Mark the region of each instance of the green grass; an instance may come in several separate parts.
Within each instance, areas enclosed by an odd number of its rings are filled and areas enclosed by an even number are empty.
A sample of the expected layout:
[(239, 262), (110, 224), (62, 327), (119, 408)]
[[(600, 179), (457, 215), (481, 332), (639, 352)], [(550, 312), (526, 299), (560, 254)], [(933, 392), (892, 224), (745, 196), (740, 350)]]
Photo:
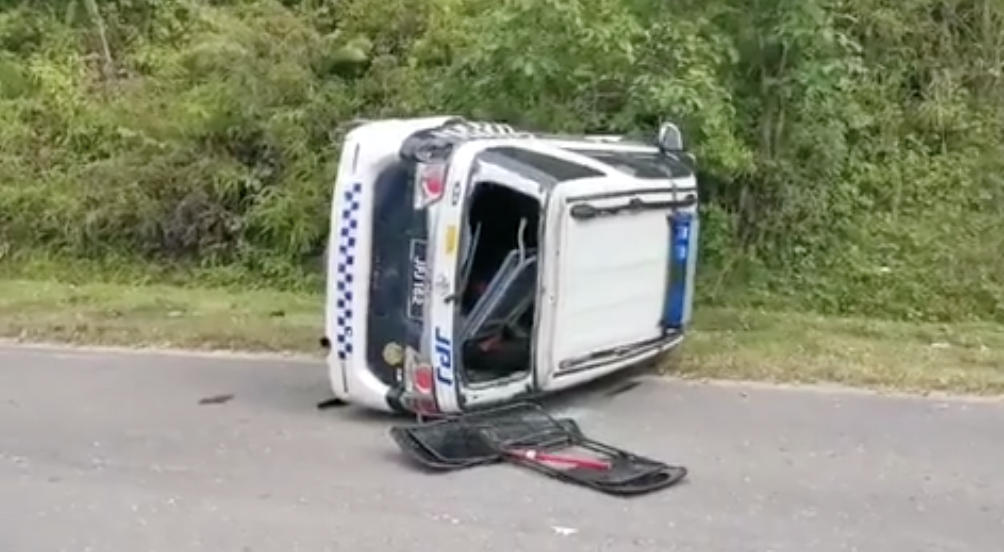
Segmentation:
[(929, 324), (863, 319), (839, 318), (790, 313), (735, 311), (720, 309), (706, 309), (698, 313), (696, 328), (672, 368), (684, 376), (800, 383), (837, 383), (860, 387), (881, 388), (923, 393), (935, 391), (985, 395), (1004, 394), (1004, 327), (992, 323)]
[(187, 288), (159, 285), (135, 286), (116, 284), (71, 284), (22, 280), (0, 280), (0, 336), (27, 341), (50, 341), (84, 344), (200, 349), (227, 349), (249, 351), (317, 351), (322, 324), (322, 298), (311, 295), (265, 291), (229, 291), (222, 289)]
[[(936, 391), (978, 394), (1004, 394), (1004, 327), (991, 324), (940, 325), (824, 317), (800, 314), (745, 311), (699, 308), (695, 328), (682, 351), (665, 366), (667, 372), (691, 378), (728, 379), (805, 383), (830, 382), (857, 386), (921, 392)], [(278, 292), (105, 284), (76, 285), (25, 280), (0, 280), (0, 336), (27, 341), (53, 341), (86, 344), (315, 353), (321, 332), (323, 300), (317, 295)]]

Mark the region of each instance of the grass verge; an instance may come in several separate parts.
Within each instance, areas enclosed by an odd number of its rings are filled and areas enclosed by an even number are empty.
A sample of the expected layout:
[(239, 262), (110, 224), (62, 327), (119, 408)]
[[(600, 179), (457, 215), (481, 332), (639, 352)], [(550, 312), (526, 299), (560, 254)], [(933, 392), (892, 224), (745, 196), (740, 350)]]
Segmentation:
[[(980, 323), (945, 325), (834, 318), (800, 314), (741, 311), (722, 309), (699, 309), (694, 331), (682, 351), (666, 369), (683, 377), (807, 383), (827, 382), (919, 392), (938, 391), (989, 395), (1004, 393), (1004, 326)], [(269, 291), (235, 291), (107, 284), (76, 285), (22, 280), (0, 280), (0, 336), (28, 341), (56, 341), (87, 344), (265, 351), (316, 351), (321, 328), (322, 299), (317, 296)]]
[(270, 291), (230, 291), (223, 289), (186, 288), (160, 285), (134, 286), (115, 284), (72, 284), (23, 280), (0, 280), (0, 336), (31, 342), (64, 342), (78, 344), (136, 346), (194, 349), (227, 349), (247, 351), (317, 351), (322, 323), (322, 300), (316, 296)]

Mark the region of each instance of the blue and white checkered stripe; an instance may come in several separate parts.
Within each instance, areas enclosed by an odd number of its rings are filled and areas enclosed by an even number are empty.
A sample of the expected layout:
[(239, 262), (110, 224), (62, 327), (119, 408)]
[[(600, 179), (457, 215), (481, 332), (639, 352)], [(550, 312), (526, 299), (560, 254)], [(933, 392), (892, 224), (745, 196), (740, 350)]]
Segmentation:
[(337, 357), (341, 360), (346, 360), (353, 352), (352, 338), (353, 334), (353, 296), (354, 270), (357, 254), (359, 224), (362, 190), (362, 182), (351, 183), (343, 195), (343, 203), (338, 223), (338, 232), (336, 248), (335, 291), (336, 313), (335, 324), (334, 347)]

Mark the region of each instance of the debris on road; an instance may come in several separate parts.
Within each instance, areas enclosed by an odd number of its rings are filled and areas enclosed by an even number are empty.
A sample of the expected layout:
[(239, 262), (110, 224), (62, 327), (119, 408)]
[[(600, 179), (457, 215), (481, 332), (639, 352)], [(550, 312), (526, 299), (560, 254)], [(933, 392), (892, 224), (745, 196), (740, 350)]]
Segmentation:
[(529, 469), (565, 482), (587, 487), (610, 495), (629, 496), (645, 494), (670, 487), (684, 480), (689, 472), (682, 466), (674, 466), (627, 452), (586, 437), (573, 419), (555, 419), (534, 403), (519, 403), (512, 405), (432, 422), (393, 427), (389, 433), (405, 455), (418, 465), (433, 471), (449, 471), (505, 462)]
[(235, 396), (232, 394), (221, 394), (203, 398), (198, 401), (198, 405), (211, 405), (224, 404), (233, 400)]

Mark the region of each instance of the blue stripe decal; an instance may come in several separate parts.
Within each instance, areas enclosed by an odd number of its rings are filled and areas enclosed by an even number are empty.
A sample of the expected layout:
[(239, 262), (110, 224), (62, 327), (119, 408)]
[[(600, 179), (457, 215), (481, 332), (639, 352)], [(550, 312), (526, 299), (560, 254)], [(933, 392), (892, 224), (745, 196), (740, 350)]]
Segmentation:
[(352, 354), (353, 296), (354, 269), (357, 252), (357, 243), (362, 187), (362, 183), (357, 182), (350, 185), (343, 194), (343, 206), (338, 222), (338, 234), (335, 252), (336, 258), (335, 282), (336, 292), (336, 317), (334, 347), (337, 357), (341, 360), (345, 360)]
[(674, 213), (668, 217), (669, 229), (669, 279), (664, 307), (662, 326), (666, 330), (682, 330), (687, 303), (688, 275), (687, 267), (690, 254), (692, 221), (694, 216), (690, 213)]

